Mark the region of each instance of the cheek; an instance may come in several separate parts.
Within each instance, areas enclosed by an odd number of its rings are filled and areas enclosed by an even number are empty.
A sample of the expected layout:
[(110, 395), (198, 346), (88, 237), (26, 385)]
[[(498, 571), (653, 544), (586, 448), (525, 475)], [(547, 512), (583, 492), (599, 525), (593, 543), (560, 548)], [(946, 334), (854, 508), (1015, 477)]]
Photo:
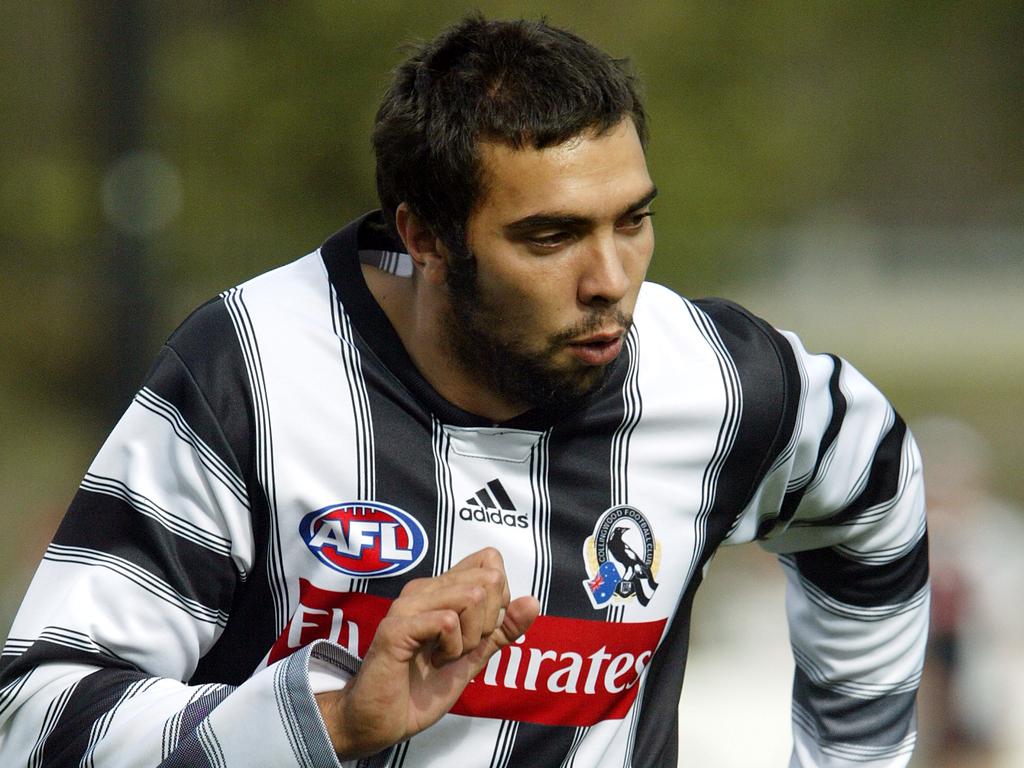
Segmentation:
[(494, 310), (500, 311), (500, 318), (509, 322), (511, 335), (522, 336), (527, 330), (557, 328), (565, 324), (558, 319), (572, 314), (575, 304), (575, 286), (554, 270), (536, 268), (531, 270), (496, 276), (486, 282), (481, 281), (481, 300)]

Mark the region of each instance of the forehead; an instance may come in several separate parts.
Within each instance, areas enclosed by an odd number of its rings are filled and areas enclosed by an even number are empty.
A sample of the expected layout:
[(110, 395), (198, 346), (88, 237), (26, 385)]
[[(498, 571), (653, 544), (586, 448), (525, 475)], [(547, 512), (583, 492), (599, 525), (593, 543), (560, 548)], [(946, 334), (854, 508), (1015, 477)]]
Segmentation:
[(603, 134), (588, 132), (557, 145), (540, 149), (529, 147), (516, 149), (503, 142), (483, 141), (479, 146), (482, 188), (471, 218), (510, 221), (527, 216), (548, 213), (570, 214), (593, 218), (620, 215), (624, 207), (645, 195), (652, 187), (643, 148), (631, 119), (627, 118)]

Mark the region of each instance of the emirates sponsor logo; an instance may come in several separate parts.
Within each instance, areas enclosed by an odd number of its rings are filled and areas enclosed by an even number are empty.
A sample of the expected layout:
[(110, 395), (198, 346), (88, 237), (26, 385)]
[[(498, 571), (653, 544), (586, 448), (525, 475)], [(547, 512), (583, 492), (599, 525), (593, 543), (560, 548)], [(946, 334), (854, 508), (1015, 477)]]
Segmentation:
[[(541, 615), (520, 641), (494, 655), (481, 673), (469, 685), (451, 710), (455, 714), (556, 725), (589, 726), (605, 720), (624, 718), (635, 700), (641, 679), (662, 636), (666, 620), (619, 624)], [(268, 663), (275, 662), (315, 639), (331, 639), (362, 658), (376, 629), (390, 606), (390, 600), (360, 593), (341, 593), (321, 589), (305, 580), (300, 581), (300, 605), (271, 650)]]

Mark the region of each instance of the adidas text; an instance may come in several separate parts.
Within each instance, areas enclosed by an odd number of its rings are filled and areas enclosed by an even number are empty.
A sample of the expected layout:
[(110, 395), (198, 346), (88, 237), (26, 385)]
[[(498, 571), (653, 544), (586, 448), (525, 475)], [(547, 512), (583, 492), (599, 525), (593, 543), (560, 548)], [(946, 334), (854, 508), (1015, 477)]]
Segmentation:
[(474, 508), (462, 507), (459, 512), (461, 520), (483, 522), (512, 527), (525, 528), (529, 526), (528, 518), (526, 514), (515, 515), (509, 512), (502, 512), (498, 510), (487, 510), (480, 507)]

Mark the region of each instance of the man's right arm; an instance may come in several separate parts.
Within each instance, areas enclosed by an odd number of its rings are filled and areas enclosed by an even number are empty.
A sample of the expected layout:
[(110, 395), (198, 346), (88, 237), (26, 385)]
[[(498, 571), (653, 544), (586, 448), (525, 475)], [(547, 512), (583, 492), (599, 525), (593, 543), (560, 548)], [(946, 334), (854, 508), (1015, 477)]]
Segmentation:
[(318, 764), (300, 756), (325, 751), (336, 765), (304, 668), (314, 661), (342, 678), (353, 675), (358, 664), (339, 648), (316, 647), (256, 674), (240, 685), (186, 685), (224, 631), (238, 590), (251, 576), (257, 557), (247, 485), (224, 430), (193, 374), (173, 348), (164, 348), (148, 379), (96, 457), (36, 573), (0, 658), (0, 764), (78, 765), (84, 759), (97, 766), (280, 764)]
[[(223, 632), (238, 590), (249, 580), (258, 557), (243, 458), (197, 379), (176, 350), (167, 347), (89, 470), (33, 580), (0, 658), (0, 765), (79, 765), (84, 759), (98, 768), (129, 766), (339, 765), (336, 754), (364, 757), (420, 731), (442, 716), (494, 651), (518, 638), (537, 614), (536, 600), (525, 598), (510, 602), (501, 556), (492, 549), (473, 554), (440, 577), (409, 583), (384, 620), (362, 666), (339, 646), (320, 640), (238, 684), (186, 684)], [(318, 682), (328, 678), (322, 694), (312, 688), (310, 670), (315, 668)]]

